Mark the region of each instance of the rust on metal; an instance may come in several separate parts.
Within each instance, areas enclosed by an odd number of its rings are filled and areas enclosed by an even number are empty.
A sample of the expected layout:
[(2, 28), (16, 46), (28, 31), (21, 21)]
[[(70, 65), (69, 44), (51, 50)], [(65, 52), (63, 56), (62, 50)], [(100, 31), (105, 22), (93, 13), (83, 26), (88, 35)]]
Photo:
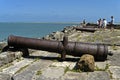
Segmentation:
[(90, 32), (94, 32), (98, 29), (93, 28), (83, 27), (85, 28), (78, 27), (74, 27), (74, 29), (82, 31)]
[(65, 60), (66, 56), (66, 53), (68, 41), (68, 37), (64, 36), (63, 38), (63, 42), (61, 43), (63, 43), (63, 47), (64, 47), (62, 52), (61, 53), (61, 59), (64, 60)]
[[(45, 51), (56, 52), (60, 54), (61, 54), (61, 58), (65, 59), (65, 55), (67, 54), (68, 55), (79, 56), (79, 57), (83, 55), (84, 54), (89, 54), (94, 56), (96, 60), (105, 60), (109, 54), (107, 45), (88, 43), (78, 42), (68, 42), (68, 37), (64, 37), (63, 40), (64, 41), (56, 41), (46, 40), (31, 38), (27, 38), (25, 37), (15, 36), (12, 35), (8, 37), (8, 46), (10, 46), (24, 49), (28, 49), (28, 48), (32, 49), (41, 50)], [(25, 50), (26, 52), (28, 51), (26, 50)]]

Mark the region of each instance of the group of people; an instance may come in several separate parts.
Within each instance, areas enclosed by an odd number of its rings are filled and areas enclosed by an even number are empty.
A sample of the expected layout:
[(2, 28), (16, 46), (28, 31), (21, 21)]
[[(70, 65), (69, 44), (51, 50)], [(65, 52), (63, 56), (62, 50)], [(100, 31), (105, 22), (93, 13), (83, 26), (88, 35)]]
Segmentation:
[(106, 28), (107, 24), (107, 20), (105, 19), (102, 20), (101, 17), (97, 22), (98, 28)]
[[(106, 28), (108, 23), (106, 19), (102, 19), (100, 18), (97, 22), (98, 28), (104, 28), (105, 29)], [(109, 23), (111, 30), (113, 27), (114, 21), (114, 17), (112, 15), (111, 17), (111, 21)]]

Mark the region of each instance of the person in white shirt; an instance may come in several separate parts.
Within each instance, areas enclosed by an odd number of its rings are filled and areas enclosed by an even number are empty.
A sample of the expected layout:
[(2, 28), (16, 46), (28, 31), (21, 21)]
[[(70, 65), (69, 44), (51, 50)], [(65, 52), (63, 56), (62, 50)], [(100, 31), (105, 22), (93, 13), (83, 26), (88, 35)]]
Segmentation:
[(102, 25), (104, 29), (107, 27), (107, 20), (105, 19), (103, 19), (103, 24)]

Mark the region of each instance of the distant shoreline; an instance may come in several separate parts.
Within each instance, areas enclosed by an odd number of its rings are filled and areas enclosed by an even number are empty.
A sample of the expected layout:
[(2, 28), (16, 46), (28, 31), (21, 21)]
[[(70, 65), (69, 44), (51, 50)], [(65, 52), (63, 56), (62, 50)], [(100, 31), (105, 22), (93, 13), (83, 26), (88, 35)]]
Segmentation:
[[(83, 22), (0, 22), (1, 23), (9, 23), (7, 24), (11, 23), (15, 24), (18, 23), (22, 23), (31, 24), (29, 23), (33, 24), (31, 23), (36, 24), (38, 24), (36, 23), (41, 24), (74, 24), (78, 25)], [(116, 22), (113, 24), (117, 25), (120, 25), (120, 22)], [(92, 24), (97, 24), (94, 22), (86, 22)]]

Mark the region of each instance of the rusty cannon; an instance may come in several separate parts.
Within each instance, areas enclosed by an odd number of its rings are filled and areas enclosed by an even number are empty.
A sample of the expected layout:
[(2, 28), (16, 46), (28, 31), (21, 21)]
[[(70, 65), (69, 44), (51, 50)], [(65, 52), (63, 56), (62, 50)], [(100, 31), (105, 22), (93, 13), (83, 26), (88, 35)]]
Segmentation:
[(79, 42), (68, 42), (68, 37), (64, 37), (63, 40), (64, 41), (59, 41), (45, 40), (41, 39), (29, 38), (17, 36), (10, 35), (8, 38), (8, 47), (11, 48), (18, 49), (22, 49), (24, 53), (22, 54), (25, 56), (29, 56), (28, 49), (33, 49), (47, 51), (52, 52), (56, 52), (60, 54), (61, 54), (61, 59), (63, 59), (64, 60), (66, 56), (66, 54), (68, 55), (77, 56), (79, 57), (83, 55), (84, 54), (88, 54), (93, 55), (96, 60), (106, 60), (107, 56), (107, 55), (111, 55), (113, 53), (108, 52), (108, 48), (107, 45), (95, 44)]
[(74, 29), (81, 31), (90, 32), (94, 32), (98, 30), (94, 28), (84, 27), (85, 28), (78, 27), (74, 27)]

